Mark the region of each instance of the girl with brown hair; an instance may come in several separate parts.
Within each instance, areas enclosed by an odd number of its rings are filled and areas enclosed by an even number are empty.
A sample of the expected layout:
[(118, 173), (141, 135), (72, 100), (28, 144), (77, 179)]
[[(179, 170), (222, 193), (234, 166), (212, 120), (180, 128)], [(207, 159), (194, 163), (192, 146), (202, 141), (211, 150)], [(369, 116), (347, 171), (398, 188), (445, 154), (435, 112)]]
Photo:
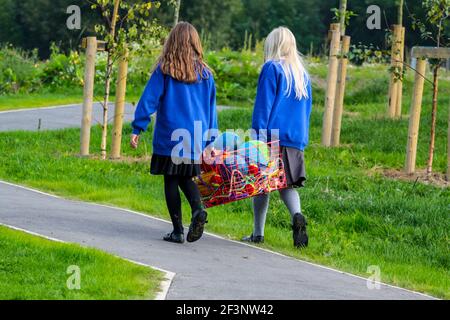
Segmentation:
[(170, 33), (156, 67), (148, 83), (136, 109), (131, 142), (132, 148), (137, 148), (139, 141), (140, 134), (148, 128), (152, 114), (157, 113), (153, 143), (153, 154), (151, 162), (151, 175), (164, 175), (164, 187), (167, 206), (169, 211), (173, 226), (173, 231), (165, 236), (164, 240), (171, 242), (184, 243), (184, 229), (182, 223), (180, 188), (188, 200), (192, 210), (192, 218), (187, 239), (188, 243), (199, 240), (202, 236), (207, 217), (202, 205), (199, 191), (192, 178), (200, 174), (200, 161), (202, 152), (211, 141), (204, 140), (213, 129), (217, 129), (216, 94), (214, 79), (211, 71), (203, 59), (203, 52), (201, 42), (197, 31), (191, 24), (184, 22), (179, 22)]

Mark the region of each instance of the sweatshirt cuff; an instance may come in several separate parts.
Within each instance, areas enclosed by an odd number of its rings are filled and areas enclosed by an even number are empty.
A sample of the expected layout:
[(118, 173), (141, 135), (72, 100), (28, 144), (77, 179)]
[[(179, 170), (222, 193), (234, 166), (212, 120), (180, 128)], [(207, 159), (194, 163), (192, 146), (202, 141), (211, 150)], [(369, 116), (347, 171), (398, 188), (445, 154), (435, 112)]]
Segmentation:
[(132, 133), (135, 135), (140, 135), (142, 131), (140, 129), (134, 128), (136, 129), (133, 129)]

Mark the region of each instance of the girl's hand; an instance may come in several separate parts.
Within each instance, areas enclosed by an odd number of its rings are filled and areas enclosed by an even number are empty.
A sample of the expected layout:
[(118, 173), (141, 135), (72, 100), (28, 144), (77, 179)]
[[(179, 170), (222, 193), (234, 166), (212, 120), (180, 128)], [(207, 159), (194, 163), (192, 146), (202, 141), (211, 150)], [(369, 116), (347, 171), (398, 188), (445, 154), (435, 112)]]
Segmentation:
[(206, 148), (203, 153), (203, 162), (210, 165), (215, 163), (216, 159), (216, 158), (219, 154), (219, 153), (216, 149), (212, 148)]
[(139, 140), (140, 136), (135, 134), (133, 134), (132, 133), (131, 138), (130, 144), (133, 149), (137, 149), (138, 148)]

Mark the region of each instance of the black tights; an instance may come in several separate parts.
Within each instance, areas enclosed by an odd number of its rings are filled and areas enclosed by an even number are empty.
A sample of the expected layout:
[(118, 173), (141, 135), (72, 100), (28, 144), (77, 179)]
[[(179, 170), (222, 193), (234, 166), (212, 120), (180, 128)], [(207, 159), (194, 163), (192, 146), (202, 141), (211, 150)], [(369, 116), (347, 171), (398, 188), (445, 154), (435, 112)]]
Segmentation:
[(182, 221), (181, 199), (179, 189), (180, 188), (188, 200), (192, 210), (192, 212), (202, 209), (202, 205), (199, 191), (197, 185), (193, 182), (192, 178), (179, 176), (175, 176), (165, 175), (164, 180), (165, 194), (167, 206), (170, 214), (174, 229), (174, 234), (180, 234), (184, 233)]

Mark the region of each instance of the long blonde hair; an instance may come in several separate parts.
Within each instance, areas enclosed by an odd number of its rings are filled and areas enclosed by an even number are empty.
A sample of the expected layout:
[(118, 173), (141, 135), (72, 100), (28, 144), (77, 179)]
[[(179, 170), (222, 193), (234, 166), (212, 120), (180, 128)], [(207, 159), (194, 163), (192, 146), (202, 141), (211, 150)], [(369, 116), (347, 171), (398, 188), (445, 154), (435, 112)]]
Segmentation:
[(293, 88), (295, 91), (295, 95), (296, 99), (308, 98), (308, 75), (304, 65), (303, 60), (297, 48), (296, 40), (294, 35), (287, 27), (280, 27), (273, 30), (268, 36), (265, 42), (265, 60), (266, 62), (270, 60), (280, 62), (287, 80), (287, 84), (286, 95), (290, 95)]

